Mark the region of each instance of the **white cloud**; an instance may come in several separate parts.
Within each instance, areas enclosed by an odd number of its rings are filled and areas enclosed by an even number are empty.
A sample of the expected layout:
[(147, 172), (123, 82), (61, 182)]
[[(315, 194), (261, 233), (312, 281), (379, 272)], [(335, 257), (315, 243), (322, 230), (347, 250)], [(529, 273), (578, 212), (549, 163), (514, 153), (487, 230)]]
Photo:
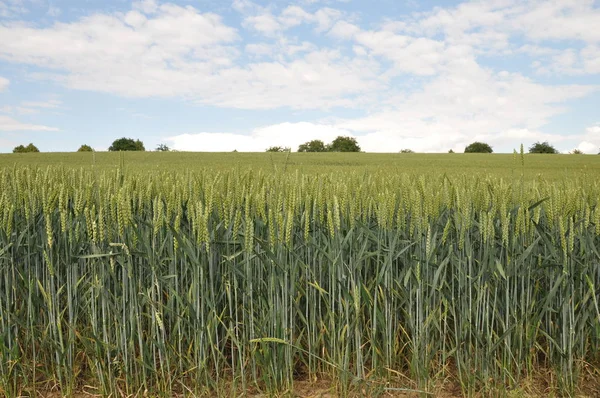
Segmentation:
[(61, 9), (55, 6), (51, 5), (50, 4), (47, 11), (47, 15), (51, 17), (56, 17), (60, 16), (61, 12)]
[(0, 17), (7, 18), (12, 18), (28, 12), (28, 9), (24, 5), (24, 1), (20, 0), (0, 0)]
[(590, 127), (586, 130), (587, 134), (596, 138), (596, 139), (600, 139), (600, 125), (596, 125), (598, 126), (594, 126)]
[(442, 74), (411, 94), (395, 97), (394, 105), (383, 111), (376, 111), (365, 117), (331, 121), (327, 123), (286, 123), (254, 130), (251, 135), (203, 133), (199, 135), (184, 135), (173, 138), (175, 148), (194, 150), (210, 150), (229, 151), (234, 149), (250, 151), (262, 151), (270, 145), (289, 146), (295, 150), (300, 143), (313, 139), (321, 139), (327, 142), (339, 135), (355, 136), (364, 151), (371, 152), (397, 152), (404, 147), (420, 152), (446, 152), (449, 148), (461, 153), (467, 145), (474, 141), (485, 141), (494, 146), (496, 152), (509, 152), (523, 143), (528, 146), (535, 141), (550, 141), (563, 152), (576, 145), (579, 140), (600, 144), (600, 127), (589, 128), (585, 135), (569, 135), (550, 134), (539, 130), (551, 117), (564, 111), (560, 104), (571, 99), (583, 97), (596, 88), (576, 85), (564, 86), (544, 86), (515, 73), (502, 72), (498, 73), (482, 68), (473, 59), (457, 61), (449, 64)]
[(275, 50), (273, 45), (265, 43), (250, 43), (245, 46), (245, 53), (254, 56), (259, 57), (268, 56), (272, 55)]
[(353, 107), (362, 102), (364, 98), (356, 97), (357, 92), (365, 94), (379, 90), (383, 87), (378, 78), (378, 65), (368, 60), (349, 59), (334, 51), (312, 51), (299, 58), (289, 62), (264, 62), (252, 64), (245, 68), (239, 67), (220, 71), (218, 77), (211, 82), (216, 85), (206, 88), (212, 96), (199, 100), (205, 103), (215, 104), (223, 107), (261, 109), (269, 109), (287, 106), (299, 109), (326, 109), (333, 106)]
[(289, 6), (283, 10), (279, 18), (279, 19), (286, 28), (294, 27), (303, 23), (312, 21), (313, 15), (307, 12), (299, 6)]
[(247, 13), (254, 12), (260, 9), (260, 7), (254, 3), (248, 0), (234, 0), (232, 4), (232, 7), (235, 11), (246, 14)]
[(600, 46), (594, 45), (589, 45), (579, 50), (569, 48), (562, 50), (554, 50), (551, 56), (546, 57), (544, 62), (537, 61), (533, 66), (537, 73), (547, 75), (592, 75), (600, 73)]
[(7, 79), (0, 76), (0, 92), (1, 92), (7, 89), (10, 83), (11, 82)]
[(533, 56), (542, 56), (555, 55), (559, 53), (560, 51), (556, 49), (549, 47), (541, 46), (533, 44), (525, 44), (518, 47), (515, 51), (515, 53), (522, 54), (527, 54)]
[[(600, 127), (588, 128), (586, 133), (572, 136), (545, 133), (537, 130), (513, 128), (500, 131), (496, 134), (478, 134), (457, 132), (449, 126), (440, 125), (431, 125), (427, 131), (412, 132), (409, 128), (396, 132), (383, 130), (360, 134), (355, 131), (329, 123), (318, 123), (300, 122), (298, 123), (284, 123), (256, 128), (249, 134), (214, 132), (191, 133), (172, 136), (165, 139), (174, 149), (184, 151), (229, 152), (234, 150), (252, 152), (262, 152), (272, 146), (289, 147), (295, 152), (299, 145), (305, 142), (316, 139), (329, 143), (339, 136), (348, 136), (356, 138), (363, 151), (370, 152), (383, 152), (394, 153), (406, 148), (419, 152), (446, 152), (450, 149), (456, 152), (463, 152), (467, 145), (475, 141), (483, 141), (489, 143), (496, 152), (511, 152), (522, 144), (527, 147), (536, 142), (548, 141), (563, 153), (569, 152), (574, 145), (585, 153), (597, 153), (600, 147)], [(590, 141), (577, 141), (586, 138)]]
[(590, 45), (583, 49), (582, 49), (580, 53), (582, 58), (583, 66), (586, 73), (593, 74), (600, 74), (600, 45)]
[[(600, 31), (589, 27), (600, 25), (599, 12), (592, 0), (531, 0), (526, 3), (516, 0), (469, 1), (454, 7), (440, 8), (367, 27), (351, 14), (314, 4), (292, 5), (280, 3), (265, 7), (247, 0), (235, 0), (231, 7), (242, 14), (242, 25), (251, 33), (228, 26), (219, 15), (194, 8), (150, 0), (135, 1), (130, 12), (94, 14), (73, 22), (40, 27), (24, 23), (0, 22), (0, 60), (41, 67), (28, 77), (53, 80), (73, 89), (105, 92), (128, 97), (177, 97), (197, 104), (246, 109), (272, 109), (286, 107), (327, 111), (336, 107), (361, 108), (367, 115), (324, 122), (282, 124), (253, 130), (251, 135), (208, 132), (171, 137), (176, 148), (205, 150), (207, 141), (213, 150), (263, 150), (270, 145), (295, 146), (297, 133), (301, 142), (329, 134), (354, 134), (367, 151), (397, 151), (403, 147), (423, 151), (461, 150), (475, 139), (485, 140), (498, 147), (511, 149), (522, 141), (548, 140), (572, 148), (578, 144), (586, 148), (598, 142), (584, 134), (567, 137), (542, 132), (554, 116), (566, 111), (568, 101), (583, 97), (598, 88), (590, 85), (545, 85), (518, 73), (482, 67), (481, 56), (528, 56), (526, 63), (540, 73), (570, 75), (600, 74)], [(318, 45), (292, 29), (301, 25), (311, 27), (320, 38)], [(21, 109), (5, 107), (4, 112), (23, 113), (37, 106), (21, 104)]]
[[(240, 108), (261, 109), (284, 107), (305, 108), (328, 108), (334, 106), (358, 106), (370, 92), (382, 88), (376, 62), (345, 57), (339, 52), (326, 49), (318, 50), (312, 43), (287, 41), (283, 37), (275, 46), (276, 58), (263, 62), (242, 64), (238, 59), (239, 51), (236, 45), (240, 40), (236, 30), (224, 24), (218, 15), (199, 12), (191, 6), (181, 7), (167, 3), (155, 6), (153, 2), (136, 3), (135, 9), (124, 14), (95, 14), (71, 23), (57, 23), (45, 28), (36, 28), (21, 23), (0, 24), (0, 58), (11, 62), (35, 65), (46, 69), (29, 76), (41, 79), (51, 79), (73, 89), (107, 92), (130, 97), (182, 97), (198, 103)], [(257, 56), (266, 56), (270, 51), (265, 45), (250, 45), (246, 48)], [(252, 7), (245, 3), (240, 3), (239, 7)]]
[(330, 8), (322, 8), (314, 13), (312, 22), (317, 24), (317, 32), (321, 32), (326, 30), (332, 27), (334, 23), (344, 17), (344, 14), (338, 10)]
[(298, 59), (301, 54), (308, 54), (317, 52), (319, 50), (317, 46), (310, 42), (304, 41), (303, 42), (291, 41), (284, 37), (283, 37), (274, 43), (268, 43), (264, 42), (250, 43), (245, 46), (245, 53), (254, 60), (258, 59), (267, 60), (270, 56), (271, 60), (276, 60), (281, 64), (288, 64)]
[(371, 30), (363, 30), (353, 24), (343, 21), (338, 21), (329, 32), (331, 36), (341, 39), (352, 40), (359, 45), (357, 55), (369, 55), (393, 62), (393, 67), (387, 72), (387, 76), (392, 76), (400, 74), (408, 74), (420, 76), (433, 76), (443, 70), (449, 62), (453, 62), (465, 58), (472, 58), (475, 54), (472, 42), (455, 44), (450, 40), (436, 39), (420, 36), (416, 37), (411, 35), (394, 33), (393, 29)]
[(54, 75), (55, 79), (73, 88), (113, 92), (130, 96), (169, 95), (182, 90), (183, 80), (195, 74), (209, 74), (223, 65), (229, 65), (234, 51), (226, 45), (237, 39), (236, 31), (224, 25), (216, 14), (201, 14), (191, 7), (180, 7), (170, 4), (162, 4), (158, 16), (151, 18), (137, 10), (121, 15), (95, 14), (72, 23), (57, 23), (47, 28), (35, 28), (20, 24), (0, 25), (0, 57), (13, 62), (31, 64), (68, 73)]
[(459, 149), (476, 140), (484, 140), (496, 145), (502, 150), (508, 150), (522, 141), (531, 142), (541, 139), (562, 140), (562, 136), (540, 133), (539, 129), (547, 124), (551, 117), (566, 110), (559, 104), (571, 99), (583, 97), (596, 88), (585, 86), (545, 86), (534, 82), (518, 74), (505, 72), (496, 73), (481, 67), (472, 59), (459, 59), (448, 64), (439, 75), (411, 94), (397, 97), (390, 109), (374, 112), (364, 118), (353, 118), (340, 121), (335, 125), (359, 134), (364, 132), (373, 143), (364, 145), (366, 150), (378, 151), (377, 141), (390, 144), (394, 151), (407, 147), (419, 151), (446, 151), (450, 148)]
[(583, 135), (578, 137), (581, 141), (577, 147), (580, 150), (585, 153), (592, 154), (596, 154), (600, 153), (600, 125), (595, 125), (597, 126), (588, 127)]
[(432, 75), (436, 74), (444, 63), (452, 59), (452, 57), (444, 53), (449, 50), (444, 42), (423, 37), (415, 38), (409, 36), (397, 35), (390, 32), (382, 31), (368, 31), (355, 34), (355, 38), (358, 43), (371, 51), (371, 54), (384, 57), (394, 62), (395, 69), (400, 72), (418, 75)]
[(329, 32), (329, 34), (335, 37), (342, 39), (349, 39), (355, 36), (360, 31), (359, 27), (346, 21), (341, 20), (335, 23), (335, 24)]
[(254, 129), (250, 135), (227, 133), (214, 133), (206, 132), (173, 136), (165, 140), (171, 142), (174, 149), (188, 151), (197, 151), (226, 152), (234, 150), (256, 152), (263, 152), (269, 147), (274, 146), (289, 147), (295, 151), (300, 144), (314, 139), (318, 139), (329, 142), (339, 135), (352, 136), (352, 132), (329, 125), (301, 122), (299, 123), (283, 123)]
[(577, 149), (578, 149), (584, 153), (590, 154), (597, 153), (599, 149), (599, 145), (590, 142), (584, 141), (578, 145)]
[[(600, 24), (600, 11), (594, 0), (531, 0), (527, 1), (509, 0), (491, 0), (489, 1), (466, 1), (454, 7), (437, 7), (431, 12), (413, 14), (411, 18), (400, 21), (389, 21), (383, 25), (384, 29), (411, 35), (431, 37), (443, 34), (447, 43), (455, 45), (470, 45), (476, 53), (488, 53), (500, 55), (515, 52), (525, 51), (531, 55), (542, 55), (541, 52), (554, 52), (550, 47), (561, 41), (579, 41), (588, 45), (600, 43), (600, 31), (589, 28)], [(518, 38), (511, 43), (511, 38)], [(526, 42), (524, 45), (521, 38)]]
[(247, 0), (235, 0), (233, 4), (233, 8), (244, 15), (242, 26), (249, 29), (256, 31), (265, 35), (274, 37), (284, 31), (305, 23), (316, 25), (316, 32), (322, 32), (328, 30), (336, 21), (342, 18), (344, 14), (341, 11), (327, 7), (323, 7), (312, 13), (308, 12), (298, 5), (292, 5), (288, 6), (277, 15), (273, 13), (271, 7), (263, 7), (257, 4)]
[(10, 132), (21, 131), (58, 131), (57, 128), (40, 125), (31, 124), (25, 123), (20, 122), (10, 117), (0, 115), (0, 131), (6, 131)]
[(45, 101), (23, 101), (18, 104), (20, 105), (13, 106), (9, 105), (0, 107), (0, 112), (8, 114), (18, 114), (22, 115), (33, 114), (39, 113), (41, 109), (57, 109), (62, 107), (62, 101), (54, 99)]
[(35, 108), (39, 108), (52, 109), (60, 108), (62, 104), (62, 101), (55, 99), (49, 99), (51, 100), (43, 101), (25, 101), (21, 102), (21, 105), (25, 107)]
[(277, 19), (277, 18), (268, 12), (266, 12), (258, 15), (249, 16), (244, 19), (243, 26), (251, 28), (261, 33), (268, 35), (273, 35), (282, 29), (282, 26)]
[(36, 109), (28, 108), (20, 106), (14, 106), (6, 105), (8, 106), (4, 106), (0, 107), (0, 111), (1, 113), (12, 114), (18, 114), (23, 115), (39, 113)]
[(152, 14), (158, 11), (158, 2), (155, 0), (139, 0), (133, 2), (133, 9), (139, 10), (143, 13), (148, 14)]
[(558, 0), (553, 2), (543, 1), (533, 1), (533, 7), (520, 6), (523, 12), (511, 21), (512, 26), (517, 30), (521, 30), (529, 37), (536, 40), (581, 40), (587, 42), (600, 42), (600, 32), (592, 27), (600, 25), (600, 9), (596, 8), (594, 0)]
[(351, 1), (352, 0), (301, 0), (302, 3), (309, 5), (311, 5), (319, 3), (331, 4), (334, 3), (347, 3)]

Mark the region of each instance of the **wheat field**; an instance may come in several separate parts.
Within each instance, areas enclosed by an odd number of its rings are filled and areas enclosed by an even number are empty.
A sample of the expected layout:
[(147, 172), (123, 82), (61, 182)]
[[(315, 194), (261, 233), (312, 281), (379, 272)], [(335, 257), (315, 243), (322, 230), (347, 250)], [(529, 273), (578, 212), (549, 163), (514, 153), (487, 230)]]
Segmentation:
[[(0, 390), (8, 398), (51, 391), (67, 397), (85, 391), (103, 396), (236, 396), (240, 394), (293, 395), (295, 383), (325, 380), (335, 396), (384, 396), (412, 392), (434, 394), (450, 382), (464, 396), (500, 396), (522, 391), (524, 382), (541, 374), (552, 375), (544, 391), (558, 396), (593, 395), (600, 376), (600, 183), (593, 172), (600, 166), (600, 157), (496, 155), (469, 157), (457, 155), (383, 155), (361, 154), (315, 158), (291, 155), (239, 154), (241, 159), (256, 159), (242, 167), (229, 159), (219, 162), (213, 153), (194, 164), (192, 154), (158, 154), (98, 154), (95, 159), (58, 154), (0, 157)], [(491, 162), (472, 173), (466, 164)]]

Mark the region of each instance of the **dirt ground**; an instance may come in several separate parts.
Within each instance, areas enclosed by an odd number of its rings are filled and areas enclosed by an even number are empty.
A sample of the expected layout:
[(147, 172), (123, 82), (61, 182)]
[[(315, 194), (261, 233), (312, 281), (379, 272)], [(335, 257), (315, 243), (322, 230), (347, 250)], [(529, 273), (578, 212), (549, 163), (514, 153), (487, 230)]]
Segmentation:
[[(444, 398), (457, 398), (466, 396), (461, 389), (459, 384), (449, 379), (442, 380), (430, 387), (428, 393), (410, 392), (411, 386), (401, 388), (402, 383), (398, 381), (394, 386), (373, 382), (355, 386), (344, 392), (337, 391), (331, 380), (295, 380), (293, 391), (285, 391), (277, 395), (268, 395), (257, 390), (239, 391), (234, 394), (224, 385), (221, 396), (233, 398), (269, 398), (273, 397), (290, 398), (336, 398), (344, 395), (350, 398), (367, 397), (390, 398), (425, 398), (429, 397)], [(518, 388), (507, 391), (491, 390), (471, 393), (468, 397), (477, 398), (498, 397), (523, 398), (560, 397), (555, 378), (552, 372), (539, 372), (536, 376), (523, 380)], [(584, 375), (573, 397), (578, 398), (600, 398), (600, 374), (595, 370)], [(74, 398), (81, 398), (102, 397), (96, 388), (89, 386), (85, 386), (78, 392), (70, 396)], [(63, 398), (62, 394), (51, 388), (45, 392), (25, 393), (20, 397)], [(157, 396), (150, 393), (128, 394), (123, 393), (112, 396), (116, 398), (151, 397)], [(194, 394), (178, 392), (171, 395), (175, 397), (194, 397)], [(201, 395), (201, 397), (216, 397), (218, 393), (214, 392)]]

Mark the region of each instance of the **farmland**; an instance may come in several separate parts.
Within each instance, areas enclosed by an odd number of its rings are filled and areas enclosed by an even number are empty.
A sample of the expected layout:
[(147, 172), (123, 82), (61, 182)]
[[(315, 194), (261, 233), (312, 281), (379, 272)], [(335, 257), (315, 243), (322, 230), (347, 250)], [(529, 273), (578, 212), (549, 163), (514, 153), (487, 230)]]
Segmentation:
[[(363, 171), (372, 172), (380, 170), (396, 173), (418, 173), (459, 175), (463, 174), (484, 176), (489, 175), (506, 179), (522, 177), (514, 172), (518, 166), (521, 172), (520, 159), (516, 162), (513, 154), (432, 154), (316, 153), (292, 153), (288, 156), (284, 153), (201, 153), (179, 152), (128, 152), (121, 154), (114, 152), (85, 153), (46, 153), (0, 154), (0, 167), (27, 166), (41, 167), (60, 166), (67, 168), (93, 168), (102, 170), (123, 167), (130, 170), (161, 171), (200, 170), (206, 168), (214, 170), (246, 169), (261, 170), (268, 172), (288, 170), (304, 173), (324, 173), (336, 171)], [(600, 156), (588, 155), (553, 155), (525, 154), (524, 178), (529, 180), (541, 177), (548, 182), (576, 176), (600, 176)]]
[(232, 396), (243, 391), (271, 395), (291, 393), (297, 383), (325, 382), (334, 395), (388, 396), (414, 390), (434, 393), (451, 389), (457, 394), (493, 396), (508, 394), (524, 395), (530, 380), (545, 380), (537, 393), (558, 395), (597, 394), (600, 368), (600, 156), (585, 155), (347, 154), (273, 154), (109, 153), (55, 154), (0, 155), (0, 370), (0, 390), (7, 396), (29, 395), (36, 391), (109, 395), (153, 395)]

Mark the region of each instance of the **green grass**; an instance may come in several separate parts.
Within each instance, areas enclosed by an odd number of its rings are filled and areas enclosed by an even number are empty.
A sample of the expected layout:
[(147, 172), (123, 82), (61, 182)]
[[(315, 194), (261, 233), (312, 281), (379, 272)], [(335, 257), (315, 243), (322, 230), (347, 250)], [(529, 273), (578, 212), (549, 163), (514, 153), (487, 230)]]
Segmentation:
[[(67, 168), (92, 168), (107, 169), (119, 167), (122, 158), (126, 168), (136, 170), (198, 170), (203, 168), (220, 169), (229, 169), (233, 167), (259, 169), (267, 171), (285, 169), (313, 173), (354, 170), (371, 172), (383, 169), (393, 173), (439, 174), (444, 173), (451, 175), (464, 174), (493, 175), (508, 179), (514, 176), (513, 170), (520, 167), (520, 157), (516, 161), (513, 154), (386, 154), (364, 153), (292, 153), (288, 155), (284, 153), (244, 153), (136, 152), (113, 153), (109, 152), (97, 153), (46, 153), (4, 154), (0, 155), (0, 167), (27, 166), (44, 167), (61, 165)], [(533, 155), (525, 154), (525, 179), (541, 178), (552, 181), (566, 178), (600, 175), (600, 155)]]

